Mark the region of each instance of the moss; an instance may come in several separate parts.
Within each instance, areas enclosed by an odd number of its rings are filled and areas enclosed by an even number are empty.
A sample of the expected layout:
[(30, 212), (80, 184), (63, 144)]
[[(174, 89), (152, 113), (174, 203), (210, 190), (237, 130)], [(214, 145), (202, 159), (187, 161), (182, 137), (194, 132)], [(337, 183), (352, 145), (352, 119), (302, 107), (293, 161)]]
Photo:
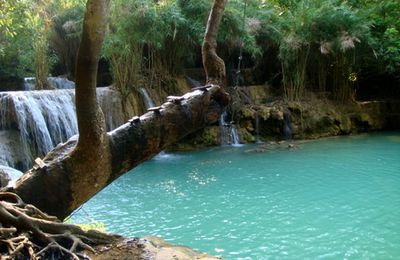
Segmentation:
[(246, 143), (252, 143), (256, 141), (256, 137), (249, 132), (246, 128), (239, 128), (239, 134), (241, 142)]
[(344, 114), (342, 115), (341, 116), (340, 125), (340, 129), (342, 134), (347, 134), (351, 133), (352, 126), (351, 121), (348, 115)]
[(373, 125), (371, 123), (372, 121), (371, 116), (369, 114), (362, 112), (361, 114), (360, 112), (359, 118), (361, 122), (368, 123), (369, 125)]
[(210, 126), (212, 127), (206, 127), (199, 137), (200, 138), (195, 141), (195, 145), (196, 143), (200, 143), (206, 146), (211, 146), (220, 144), (219, 143), (219, 127), (215, 126)]
[(256, 111), (254, 110), (248, 106), (245, 106), (241, 108), (239, 112), (240, 113), (240, 117), (243, 118), (255, 118)]
[(270, 114), (271, 108), (266, 106), (261, 106), (258, 111), (259, 111), (259, 116), (264, 120), (270, 119), (268, 118), (272, 115)]

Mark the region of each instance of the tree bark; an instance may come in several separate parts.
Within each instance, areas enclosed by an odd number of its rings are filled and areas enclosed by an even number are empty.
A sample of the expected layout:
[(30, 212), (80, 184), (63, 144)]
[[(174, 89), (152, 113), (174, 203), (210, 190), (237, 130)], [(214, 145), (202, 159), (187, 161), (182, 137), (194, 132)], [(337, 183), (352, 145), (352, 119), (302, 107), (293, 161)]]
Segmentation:
[(72, 200), (70, 206), (72, 208), (78, 207), (89, 199), (103, 187), (105, 186), (111, 173), (111, 160), (109, 152), (109, 147), (104, 116), (97, 101), (96, 91), (98, 63), (107, 25), (110, 6), (110, 0), (88, 0), (84, 19), (82, 37), (78, 52), (76, 71), (76, 81), (75, 100), (79, 135), (77, 144), (73, 151), (71, 151), (65, 166), (68, 170), (68, 174), (70, 194)]
[(82, 37), (79, 49), (76, 70), (76, 91), (75, 95), (76, 101), (76, 107), (79, 136), (78, 146), (83, 150), (87, 149), (91, 152), (95, 147), (104, 143), (105, 127), (104, 117), (100, 108), (97, 102), (96, 92), (98, 64), (103, 41), (105, 34), (108, 19), (110, 0), (88, 0), (84, 20)]
[(217, 36), (219, 28), (227, 0), (214, 0), (214, 1), (208, 20), (202, 48), (202, 52), (203, 66), (205, 70), (206, 74), (206, 84), (214, 84), (218, 85), (222, 87), (226, 87), (226, 71), (224, 62), (217, 54)]

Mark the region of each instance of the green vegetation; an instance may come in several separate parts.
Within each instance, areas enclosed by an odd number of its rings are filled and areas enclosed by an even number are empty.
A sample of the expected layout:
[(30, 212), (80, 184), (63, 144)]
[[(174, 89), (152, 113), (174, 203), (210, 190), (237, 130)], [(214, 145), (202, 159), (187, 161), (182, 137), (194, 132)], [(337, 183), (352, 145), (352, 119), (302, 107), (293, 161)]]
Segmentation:
[(104, 222), (97, 221), (90, 219), (85, 223), (75, 223), (69, 218), (68, 218), (64, 220), (63, 223), (76, 225), (80, 227), (83, 231), (96, 230), (102, 232), (106, 232), (106, 226)]
[[(315, 91), (338, 101), (347, 101), (354, 98), (354, 89), (360, 80), (376, 77), (385, 77), (399, 80), (400, 64), (400, 5), (399, 1), (353, 0), (348, 1), (330, 0), (325, 1), (313, 0), (292, 1), (286, 0), (229, 0), (218, 37), (220, 54), (225, 60), (232, 85), (236, 83), (236, 72), (239, 54), (243, 48), (242, 67), (252, 68), (253, 77), (257, 83), (273, 82), (289, 101), (303, 99), (308, 91)], [(115, 0), (113, 4), (109, 30), (103, 52), (103, 58), (110, 70), (114, 85), (125, 99), (130, 94), (137, 94), (140, 87), (149, 86), (167, 91), (174, 77), (183, 74), (185, 68), (201, 67), (200, 47), (210, 5), (210, 0), (162, 0), (158, 1), (142, 0)], [(36, 76), (39, 86), (46, 88), (45, 79), (48, 74), (62, 74), (73, 80), (75, 68), (75, 57), (79, 43), (84, 1), (76, 0), (41, 1), (33, 4), (32, 0), (0, 0), (0, 80), (15, 79), (25, 76)]]

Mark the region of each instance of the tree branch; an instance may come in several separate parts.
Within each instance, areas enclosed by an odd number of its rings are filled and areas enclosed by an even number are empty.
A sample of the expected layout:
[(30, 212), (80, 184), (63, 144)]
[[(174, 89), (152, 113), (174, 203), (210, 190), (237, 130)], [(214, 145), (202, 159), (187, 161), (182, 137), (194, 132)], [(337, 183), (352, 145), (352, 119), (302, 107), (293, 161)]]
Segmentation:
[(226, 87), (226, 71), (224, 62), (217, 54), (217, 36), (219, 28), (227, 0), (214, 0), (214, 1), (208, 20), (204, 40), (203, 39), (202, 54), (203, 64), (206, 74), (206, 84), (214, 84), (218, 85), (222, 87)]

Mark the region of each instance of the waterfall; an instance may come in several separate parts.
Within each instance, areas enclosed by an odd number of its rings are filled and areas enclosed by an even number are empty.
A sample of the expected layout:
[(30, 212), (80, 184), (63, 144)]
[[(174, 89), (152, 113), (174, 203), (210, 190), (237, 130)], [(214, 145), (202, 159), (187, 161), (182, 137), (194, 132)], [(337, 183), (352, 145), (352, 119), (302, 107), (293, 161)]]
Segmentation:
[(285, 140), (291, 140), (292, 138), (292, 129), (290, 117), (291, 116), (290, 111), (287, 111), (284, 115), (284, 121), (283, 132)]
[(49, 77), (48, 80), (52, 87), (56, 89), (73, 89), (75, 88), (75, 84), (74, 82), (64, 78), (58, 77)]
[(186, 78), (189, 83), (193, 88), (196, 87), (201, 87), (202, 85), (200, 82), (190, 77), (186, 77)]
[[(74, 100), (75, 95), (74, 90), (44, 90), (40, 91), (20, 91), (0, 92), (0, 164), (23, 170), (28, 169), (35, 158), (43, 156), (58, 144), (65, 141), (78, 132)], [(124, 121), (120, 99), (117, 91), (106, 88), (98, 88), (97, 92), (100, 105), (104, 113), (108, 131), (122, 124)]]
[[(55, 89), (71, 89), (75, 88), (75, 84), (74, 82), (64, 78), (58, 77), (48, 77), (48, 81), (51, 86)], [(24, 80), (24, 90), (35, 90), (35, 77), (25, 77)]]
[(1, 110), (0, 115), (0, 131), (19, 130), (19, 140), (21, 147), (22, 157), (27, 160), (20, 162), (24, 169), (28, 167), (29, 162), (33, 160), (35, 156), (42, 156), (52, 149), (57, 144), (64, 141), (77, 132), (77, 127), (73, 99), (73, 92), (66, 90), (60, 90), (56, 91), (28, 91), (6, 92), (0, 93), (0, 106)]
[(220, 135), (221, 145), (225, 145), (240, 146), (240, 139), (238, 133), (238, 131), (235, 125), (227, 122), (227, 113), (225, 110), (225, 112), (221, 114), (220, 121), (219, 120), (220, 131)]
[(124, 123), (125, 121), (121, 99), (119, 92), (115, 90), (108, 87), (97, 88), (97, 98), (104, 115), (106, 123), (107, 131), (111, 131)]
[(24, 84), (23, 82), (24, 88), (22, 89), (27, 90), (34, 90), (35, 86), (35, 78), (33, 77), (25, 77), (24, 80)]
[(140, 91), (142, 95), (143, 99), (145, 103), (146, 108), (155, 107), (155, 105), (149, 94), (145, 88), (140, 88)]
[(235, 125), (232, 124), (230, 127), (230, 135), (232, 142), (230, 143), (234, 146), (236, 146), (240, 145), (239, 137), (238, 132), (238, 131)]
[(260, 136), (259, 129), (260, 131), (259, 120), (259, 113), (260, 112), (256, 111), (255, 116), (255, 127), (256, 139), (256, 143), (259, 144), (264, 143), (260, 140)]

